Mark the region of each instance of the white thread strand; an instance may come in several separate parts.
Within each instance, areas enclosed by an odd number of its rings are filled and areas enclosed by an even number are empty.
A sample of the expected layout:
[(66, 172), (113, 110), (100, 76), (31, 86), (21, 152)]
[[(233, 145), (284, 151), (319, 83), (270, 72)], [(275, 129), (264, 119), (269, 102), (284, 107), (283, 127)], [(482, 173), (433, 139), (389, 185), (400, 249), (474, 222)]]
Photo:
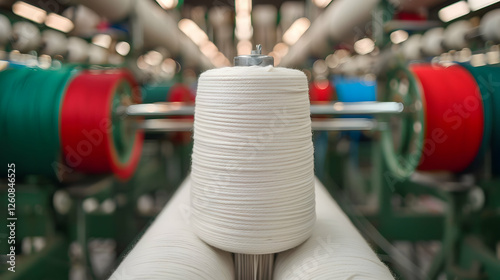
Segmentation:
[(253, 280), (260, 279), (272, 279), (272, 271), (274, 260), (274, 254), (256, 255), (239, 254), (235, 254), (234, 256), (236, 279), (249, 279)]
[(181, 280), (194, 279), (234, 279), (234, 273), (233, 262), (231, 254), (209, 246), (197, 237), (189, 224), (190, 208), (190, 196), (191, 184), (189, 176), (164, 209), (158, 216), (154, 222), (113, 274), (109, 280), (148, 279), (177, 279)]
[(322, 279), (329, 280), (351, 280), (362, 279), (385, 280), (394, 279), (388, 268), (381, 262), (366, 242), (319, 181), (316, 181), (315, 191), (316, 195), (316, 210), (317, 220), (312, 235), (306, 242), (295, 248), (278, 254), (276, 260), (274, 274), (274, 280), (284, 279), (289, 280), (318, 280)]
[[(200, 76), (196, 101), (194, 131), (194, 145), (192, 159), (192, 220), (195, 231), (199, 237), (213, 246), (233, 253), (259, 255), (280, 252), (297, 246), (310, 236), (315, 220), (313, 153), (307, 79), (301, 71), (270, 67), (235, 67), (210, 70)], [(241, 261), (246, 259), (240, 256)]]

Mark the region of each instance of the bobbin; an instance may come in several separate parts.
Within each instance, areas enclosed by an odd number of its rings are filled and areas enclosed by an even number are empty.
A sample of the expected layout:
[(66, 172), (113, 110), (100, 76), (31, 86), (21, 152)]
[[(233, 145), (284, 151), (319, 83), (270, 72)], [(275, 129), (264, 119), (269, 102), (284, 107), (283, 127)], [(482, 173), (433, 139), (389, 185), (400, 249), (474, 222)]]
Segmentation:
[[(235, 66), (210, 70), (199, 76), (193, 137), (192, 174), (193, 183), (191, 207), (192, 211), (191, 220), (195, 232), (201, 240), (215, 247), (235, 254), (235, 279), (270, 279), (275, 254), (292, 248), (304, 242), (310, 235), (314, 221), (313, 154), (309, 100), (306, 75), (299, 70), (273, 67), (273, 57), (262, 55), (261, 47), (257, 45), (257, 49), (249, 55), (234, 57)], [(288, 120), (281, 124), (273, 124), (272, 117)], [(238, 168), (225, 171), (228, 162)], [(236, 203), (236, 208), (226, 209)], [(259, 145), (259, 149), (255, 151), (255, 144)], [(291, 164), (284, 166), (283, 161)], [(213, 191), (219, 192), (215, 197)]]
[[(408, 111), (403, 118), (394, 119), (390, 128), (382, 133), (382, 148), (384, 152), (384, 158), (392, 177), (400, 179), (408, 178), (415, 170), (426, 171), (435, 171), (440, 170), (458, 173), (475, 170), (482, 157), (480, 148), (484, 145), (485, 140), (483, 134), (488, 132), (489, 125), (484, 123), (484, 111), (478, 86), (473, 77), (464, 69), (457, 65), (446, 67), (427, 64), (413, 64), (408, 67), (399, 64), (389, 71), (387, 77), (383, 76), (379, 77), (380, 84), (386, 86), (384, 100), (403, 102)], [(460, 123), (453, 122), (454, 126), (450, 125), (450, 119), (455, 120), (459, 117), (452, 113), (460, 102), (474, 102), (477, 106), (473, 108), (469, 104), (468, 117), (459, 119)], [(441, 92), (451, 92), (454, 94), (436, 94)], [(452, 79), (458, 79), (461, 83), (456, 83)], [(438, 137), (445, 134), (446, 138)]]

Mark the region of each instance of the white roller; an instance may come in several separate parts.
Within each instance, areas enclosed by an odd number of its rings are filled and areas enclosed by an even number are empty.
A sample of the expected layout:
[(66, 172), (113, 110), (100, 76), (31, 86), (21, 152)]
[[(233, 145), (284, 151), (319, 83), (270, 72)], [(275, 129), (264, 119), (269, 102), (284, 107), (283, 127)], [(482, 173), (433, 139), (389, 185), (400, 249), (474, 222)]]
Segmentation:
[(166, 47), (170, 52), (175, 54), (178, 53), (181, 47), (177, 38), (179, 30), (177, 26), (177, 22), (159, 6), (152, 1), (136, 1), (136, 11), (138, 19), (143, 27), (145, 46), (153, 48), (155, 47), (162, 46)]
[(167, 14), (160, 6), (152, 1), (113, 0), (106, 1), (98, 0), (79, 0), (80, 3), (90, 8), (100, 15), (114, 21), (122, 20), (134, 10), (135, 15), (142, 29), (144, 41), (144, 46), (148, 48), (155, 48), (161, 46), (165, 47), (174, 55), (178, 53), (180, 49), (179, 42), (177, 38), (179, 29), (176, 22), (171, 15)]
[(79, 63), (87, 61), (89, 53), (89, 44), (84, 40), (80, 38), (76, 37), (69, 37), (68, 42), (68, 61), (74, 63)]
[(0, 14), (0, 46), (3, 46), (8, 43), (11, 38), (12, 32), (12, 28), (10, 20), (5, 16)]
[(192, 159), (192, 220), (196, 234), (207, 243), (224, 250), (242, 254), (271, 254), (297, 246), (309, 237), (314, 223), (314, 187), (313, 152), (307, 78), (302, 71), (283, 68), (253, 66), (249, 67), (230, 67), (211, 70), (203, 73), (199, 78), (196, 102), (194, 129), (194, 143)]
[(480, 32), (482, 36), (485, 40), (489, 40), (497, 42), (500, 42), (500, 9), (496, 9), (485, 14), (481, 20), (480, 27)]
[(125, 16), (130, 14), (133, 9), (135, 18), (138, 20), (139, 25), (142, 29), (144, 48), (153, 49), (157, 47), (164, 47), (173, 55), (182, 54), (183, 58), (193, 61), (203, 69), (213, 68), (213, 64), (204, 56), (196, 45), (190, 40), (178, 39), (185, 36), (178, 27), (177, 22), (172, 15), (163, 10), (158, 4), (153, 1), (109, 0), (111, 1), (91, 0), (77, 0), (78, 2), (91, 8), (100, 15), (115, 20), (121, 20)]
[(388, 269), (378, 258), (370, 247), (320, 182), (316, 180), (315, 188), (316, 196), (316, 211), (317, 219), (311, 238), (296, 248), (278, 254), (275, 265), (274, 279), (279, 280), (340, 279), (359, 279), (388, 280), (394, 278)]
[(16, 49), (23, 53), (31, 51), (38, 49), (41, 43), (41, 35), (39, 30), (34, 24), (27, 22), (17, 22), (13, 25), (12, 32), (14, 41), (12, 45), (14, 50)]
[(89, 59), (89, 63), (94, 64), (104, 64), (108, 63), (108, 59), (109, 53), (105, 48), (92, 44), (90, 44), (88, 53)]
[(42, 37), (43, 47), (41, 51), (43, 53), (51, 56), (60, 55), (65, 55), (68, 49), (68, 40), (65, 34), (58, 31), (48, 29), (42, 32)]
[(422, 46), (422, 35), (418, 34), (417, 34), (410, 36), (408, 40), (403, 43), (402, 48), (402, 52), (404, 57), (408, 60), (416, 60), (421, 58), (422, 56), (421, 50)]
[(214, 67), (213, 65), (207, 57), (201, 53), (199, 47), (192, 42), (185, 34), (179, 31), (177, 37), (181, 46), (180, 53), (183, 58), (183, 67), (186, 68), (199, 66), (203, 69), (210, 69)]
[(422, 49), (424, 53), (430, 56), (434, 56), (439, 55), (444, 52), (443, 46), (444, 34), (444, 28), (438, 27), (437, 28), (433, 28), (427, 31), (426, 31), (422, 37)]
[(369, 20), (372, 12), (379, 2), (379, 0), (337, 0), (328, 6), (326, 11), (321, 15), (325, 16), (326, 20), (323, 24), (326, 26), (322, 27), (327, 29), (331, 39), (337, 41), (341, 41), (345, 35), (350, 33), (354, 27)]
[(468, 43), (465, 37), (468, 32), (474, 28), (471, 22), (466, 20), (462, 20), (453, 23), (448, 26), (445, 30), (444, 35), (444, 45), (448, 48), (454, 50), (460, 50), (468, 46)]
[(311, 50), (323, 40), (327, 36), (332, 40), (336, 42), (341, 42), (347, 35), (353, 35), (353, 28), (370, 20), (371, 13), (376, 7), (380, 0), (335, 0), (325, 10), (311, 25), (309, 29), (297, 42), (281, 60), (280, 65), (286, 67), (299, 65), (306, 60)]
[(146, 232), (109, 279), (114, 280), (151, 279), (177, 279), (181, 280), (196, 279), (209, 279), (218, 280), (233, 279), (234, 275), (233, 263), (231, 254), (209, 246), (195, 236), (189, 223), (190, 209), (190, 198), (191, 184), (190, 179), (186, 180)]

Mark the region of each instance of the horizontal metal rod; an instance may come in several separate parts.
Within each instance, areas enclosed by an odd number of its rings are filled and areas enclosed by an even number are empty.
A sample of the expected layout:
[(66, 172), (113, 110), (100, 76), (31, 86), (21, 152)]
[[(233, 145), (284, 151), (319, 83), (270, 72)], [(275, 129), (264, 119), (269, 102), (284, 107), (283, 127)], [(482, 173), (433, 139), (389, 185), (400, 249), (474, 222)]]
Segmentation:
[(356, 118), (350, 119), (340, 119), (318, 120), (313, 120), (311, 123), (311, 127), (313, 131), (363, 131), (382, 130), (386, 128), (386, 123), (381, 123), (376, 121), (372, 119)]
[(158, 103), (142, 104), (137, 104), (126, 107), (119, 108), (118, 113), (123, 113), (123, 109), (125, 109), (125, 114), (129, 116), (146, 117), (154, 117), (175, 116), (194, 115), (194, 106), (185, 105), (179, 102), (156, 102)]
[(311, 105), (311, 115), (337, 115), (360, 114), (374, 115), (377, 114), (397, 114), (403, 112), (405, 106), (401, 103), (395, 102), (378, 102), (375, 101), (371, 102), (337, 102), (329, 104), (319, 105)]
[[(312, 130), (321, 131), (362, 131), (381, 130), (385, 129), (386, 125), (387, 124), (378, 122), (372, 119), (358, 118), (354, 118), (350, 119), (333, 119), (319, 120), (313, 119), (311, 126)], [(145, 132), (159, 133), (181, 131), (193, 131), (193, 122), (189, 120), (173, 120), (169, 119), (159, 120), (151, 119), (153, 120), (145, 120), (138, 125), (138, 128), (147, 131)]]
[(140, 129), (142, 129), (148, 132), (158, 132), (162, 133), (165, 132), (188, 131), (193, 131), (193, 121), (175, 120), (163, 119), (165, 120), (157, 120), (153, 119), (151, 120), (146, 120), (140, 123), (138, 127)]
[[(354, 102), (348, 103), (340, 102), (330, 103), (331, 104), (314, 105), (310, 105), (311, 115), (338, 115), (361, 114), (373, 115), (378, 114), (397, 114), (403, 112), (404, 108), (403, 103), (393, 102)], [(158, 103), (144, 104), (138, 104), (120, 108), (117, 111), (118, 114), (126, 114), (127, 116), (144, 117), (156, 117), (173, 116), (194, 115), (194, 106), (183, 105), (182, 103)]]

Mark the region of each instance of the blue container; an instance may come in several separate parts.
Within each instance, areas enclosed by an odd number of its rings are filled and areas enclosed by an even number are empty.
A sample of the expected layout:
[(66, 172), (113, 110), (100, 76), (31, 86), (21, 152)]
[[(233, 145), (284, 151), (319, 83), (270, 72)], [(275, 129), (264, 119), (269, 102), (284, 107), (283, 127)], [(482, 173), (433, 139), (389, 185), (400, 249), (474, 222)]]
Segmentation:
[(376, 101), (376, 81), (371, 81), (356, 77), (347, 77), (337, 76), (333, 78), (333, 83), (335, 87), (337, 93), (338, 101), (345, 102), (355, 102), (372, 101)]

